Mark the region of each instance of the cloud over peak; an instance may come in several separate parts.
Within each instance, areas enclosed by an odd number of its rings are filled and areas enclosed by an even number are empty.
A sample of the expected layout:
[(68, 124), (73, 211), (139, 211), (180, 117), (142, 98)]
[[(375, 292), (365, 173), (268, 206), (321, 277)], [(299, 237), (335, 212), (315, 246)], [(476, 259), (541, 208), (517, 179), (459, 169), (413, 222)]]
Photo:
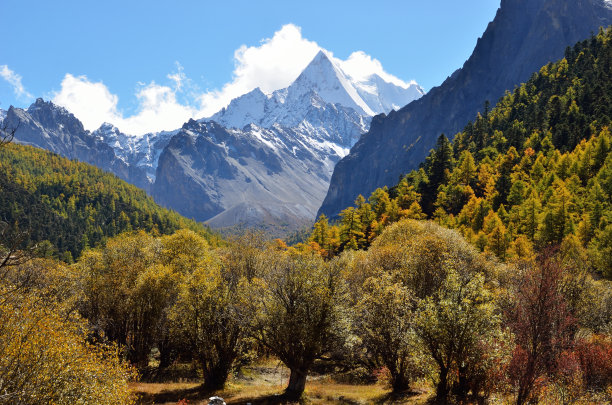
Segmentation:
[(288, 86), (292, 83), (320, 49), (319, 45), (302, 37), (300, 27), (292, 24), (287, 24), (274, 34), (272, 38), (263, 39), (258, 46), (249, 46), (243, 45), (234, 52), (234, 59), (235, 65), (232, 81), (224, 85), (220, 90), (216, 90), (203, 94), (200, 100), (203, 116), (210, 116), (229, 104), (231, 100), (244, 94), (258, 87), (266, 94)]
[[(66, 74), (61, 84), (61, 89), (53, 94), (53, 102), (66, 108), (82, 121), (86, 129), (95, 130), (104, 122), (110, 122), (124, 132), (135, 135), (178, 128), (190, 118), (209, 117), (227, 105), (232, 100), (258, 87), (266, 94), (288, 86), (294, 81), (322, 47), (302, 36), (301, 28), (293, 24), (286, 24), (270, 38), (263, 39), (257, 46), (241, 45), (234, 53), (234, 69), (231, 80), (220, 88), (204, 92), (199, 90), (185, 74), (181, 65), (177, 63), (177, 71), (167, 75), (168, 86), (153, 82), (140, 86), (135, 95), (140, 106), (134, 115), (126, 116), (118, 109), (119, 98), (101, 82), (92, 82), (85, 76)], [(347, 60), (333, 59), (345, 72), (357, 80), (363, 80), (375, 73), (386, 81), (406, 88), (411, 84), (385, 72), (380, 62), (360, 50), (350, 55)]]

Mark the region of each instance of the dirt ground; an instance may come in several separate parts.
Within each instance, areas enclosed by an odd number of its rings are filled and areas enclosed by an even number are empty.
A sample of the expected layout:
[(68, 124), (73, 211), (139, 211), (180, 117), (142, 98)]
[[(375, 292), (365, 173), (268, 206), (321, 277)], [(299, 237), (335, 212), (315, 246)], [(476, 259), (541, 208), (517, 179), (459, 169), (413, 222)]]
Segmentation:
[[(185, 404), (194, 405), (207, 404), (210, 396), (216, 395), (221, 397), (229, 404), (243, 405), (250, 404), (254, 405), (275, 404), (293, 404), (297, 402), (288, 400), (282, 395), (289, 376), (289, 370), (282, 366), (277, 360), (265, 360), (251, 366), (243, 367), (237, 374), (230, 377), (225, 389), (215, 392), (201, 392), (201, 382), (186, 379), (182, 381), (166, 382), (139, 382), (131, 384), (131, 388), (138, 396), (138, 404)], [(381, 383), (360, 385), (339, 383), (329, 376), (313, 376), (308, 379), (304, 396), (298, 403), (303, 404), (386, 404), (409, 405), (426, 404), (431, 395), (430, 391), (427, 386), (398, 397), (392, 396), (388, 387)]]

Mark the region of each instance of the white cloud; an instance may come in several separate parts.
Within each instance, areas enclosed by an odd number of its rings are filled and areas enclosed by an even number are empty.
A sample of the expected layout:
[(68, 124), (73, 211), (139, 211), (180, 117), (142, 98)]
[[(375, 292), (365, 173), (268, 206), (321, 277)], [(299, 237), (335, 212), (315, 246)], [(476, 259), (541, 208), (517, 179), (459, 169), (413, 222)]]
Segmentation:
[(210, 116), (228, 104), (233, 99), (258, 87), (265, 93), (287, 87), (301, 72), (304, 68), (314, 57), (320, 48), (316, 42), (310, 41), (302, 37), (300, 28), (292, 24), (287, 24), (274, 34), (272, 38), (262, 40), (259, 46), (242, 46), (234, 52), (235, 66), (232, 82), (228, 83), (220, 90), (210, 92), (202, 95), (201, 100), (202, 111), (204, 116)]
[(176, 99), (176, 93), (181, 83), (180, 75), (175, 81), (175, 88), (159, 85), (154, 82), (142, 87), (136, 94), (139, 104), (139, 108), (136, 114), (125, 118), (118, 108), (118, 97), (110, 92), (102, 82), (90, 82), (86, 76), (76, 76), (67, 73), (61, 84), (61, 90), (54, 95), (53, 102), (66, 108), (82, 121), (85, 128), (91, 130), (96, 130), (103, 122), (110, 122), (126, 133), (137, 135), (167, 129), (175, 129), (197, 113), (197, 109), (178, 103)]
[(357, 51), (352, 53), (346, 61), (334, 58), (335, 62), (339, 64), (344, 72), (348, 74), (355, 79), (359, 81), (363, 81), (373, 74), (376, 74), (387, 82), (406, 88), (415, 83), (414, 81), (406, 82), (388, 73), (384, 70), (380, 61), (371, 57), (362, 51)]
[[(61, 90), (55, 93), (53, 97), (54, 102), (65, 107), (81, 120), (86, 128), (92, 130), (96, 129), (104, 122), (110, 122), (126, 133), (140, 135), (149, 132), (174, 129), (179, 127), (190, 118), (209, 117), (227, 105), (232, 100), (258, 87), (266, 94), (285, 87), (292, 83), (321, 48), (317, 43), (302, 37), (301, 28), (292, 24), (285, 25), (270, 38), (263, 39), (257, 46), (242, 46), (234, 52), (235, 65), (232, 80), (218, 89), (205, 92), (200, 91), (185, 74), (181, 65), (177, 63), (177, 71), (166, 76), (174, 84), (170, 86), (161, 85), (154, 82), (142, 86), (135, 94), (140, 105), (135, 114), (125, 117), (118, 108), (118, 97), (110, 92), (102, 82), (92, 82), (85, 76), (75, 76), (67, 73), (61, 84)], [(374, 73), (389, 82), (405, 87), (409, 84), (385, 72), (380, 62), (361, 51), (352, 53), (347, 60), (334, 59), (346, 73), (359, 81)], [(332, 52), (326, 52), (333, 57)]]
[(66, 74), (61, 84), (61, 91), (55, 94), (53, 98), (54, 103), (65, 107), (81, 120), (87, 129), (94, 129), (100, 126), (104, 122), (112, 122), (120, 117), (117, 110), (118, 97), (110, 93), (108, 89), (102, 82), (96, 83), (91, 82), (84, 76), (80, 76), (76, 77), (70, 74)]
[(16, 96), (23, 99), (30, 99), (34, 97), (30, 93), (26, 91), (22, 83), (22, 77), (18, 74), (13, 71), (6, 65), (0, 65), (0, 76), (11, 85)]

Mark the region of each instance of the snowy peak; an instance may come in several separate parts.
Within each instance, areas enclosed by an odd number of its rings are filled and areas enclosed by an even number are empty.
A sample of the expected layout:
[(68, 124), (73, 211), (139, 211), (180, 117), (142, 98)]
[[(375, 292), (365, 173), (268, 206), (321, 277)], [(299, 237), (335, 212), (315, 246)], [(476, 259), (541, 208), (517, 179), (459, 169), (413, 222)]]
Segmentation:
[(123, 138), (128, 136), (123, 134), (117, 127), (110, 123), (104, 122), (95, 132), (98, 136), (106, 140), (114, 138)]
[(365, 115), (373, 116), (375, 113), (361, 97), (347, 75), (332, 60), (322, 49), (314, 58), (288, 89), (288, 98), (299, 98), (306, 93), (314, 90), (325, 102), (333, 104), (340, 104), (343, 106), (353, 108), (357, 111)]
[(179, 130), (148, 133), (141, 136), (130, 135), (122, 132), (112, 124), (105, 122), (96, 130), (91, 134), (98, 140), (111, 147), (118, 158), (127, 164), (144, 171), (150, 183), (154, 182), (157, 163), (159, 156), (169, 141)]
[(397, 110), (410, 103), (410, 102), (419, 98), (425, 94), (424, 89), (416, 83), (412, 83), (406, 87), (396, 85), (385, 80), (377, 74), (372, 74), (367, 79), (355, 83), (357, 91), (363, 100), (367, 103), (369, 107), (377, 113), (387, 113), (393, 110)]
[[(369, 119), (374, 115), (400, 108), (424, 95), (423, 89), (415, 83), (408, 85), (401, 83), (390, 83), (375, 73), (360, 79), (352, 77), (341, 68), (341, 62), (321, 49), (297, 78), (289, 87), (275, 91), (271, 94), (267, 95), (257, 88), (231, 101), (229, 105), (207, 119), (215, 121), (227, 127), (240, 129), (251, 123), (269, 129), (275, 124), (287, 127), (295, 127), (305, 120), (317, 127), (331, 127), (317, 119), (318, 125), (311, 121), (313, 114), (320, 118), (330, 114), (331, 110), (343, 109), (352, 111), (362, 117), (366, 131), (369, 124)], [(338, 129), (329, 128), (335, 133)], [(342, 114), (353, 115), (347, 111)]]
[(233, 127), (240, 128), (251, 123), (259, 123), (265, 115), (266, 105), (268, 101), (268, 97), (258, 87), (253, 90), (243, 95), (232, 100), (228, 106), (209, 118), (221, 124)]
[(97, 130), (93, 132), (93, 135), (113, 148), (118, 155), (121, 156), (133, 152), (133, 144), (132, 137), (121, 132), (117, 127), (110, 123), (104, 122)]

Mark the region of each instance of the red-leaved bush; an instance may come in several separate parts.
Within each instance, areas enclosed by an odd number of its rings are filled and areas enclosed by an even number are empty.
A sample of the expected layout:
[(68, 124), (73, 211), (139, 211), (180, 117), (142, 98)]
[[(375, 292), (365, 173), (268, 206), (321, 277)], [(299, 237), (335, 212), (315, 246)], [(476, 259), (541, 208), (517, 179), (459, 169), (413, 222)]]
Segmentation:
[(576, 342), (574, 351), (581, 369), (586, 387), (590, 389), (604, 389), (612, 384), (612, 338), (602, 335), (594, 335), (587, 339), (581, 339)]
[(575, 321), (569, 312), (563, 296), (560, 291), (559, 287), (563, 274), (563, 268), (560, 262), (554, 258), (552, 251), (548, 250), (538, 257), (537, 265), (527, 266), (516, 293), (516, 302), (507, 314), (510, 326), (515, 336), (516, 345), (509, 368), (511, 378), (517, 390), (517, 404), (521, 405), (527, 402), (537, 394), (537, 387), (550, 375), (556, 372), (562, 353), (572, 347)]

